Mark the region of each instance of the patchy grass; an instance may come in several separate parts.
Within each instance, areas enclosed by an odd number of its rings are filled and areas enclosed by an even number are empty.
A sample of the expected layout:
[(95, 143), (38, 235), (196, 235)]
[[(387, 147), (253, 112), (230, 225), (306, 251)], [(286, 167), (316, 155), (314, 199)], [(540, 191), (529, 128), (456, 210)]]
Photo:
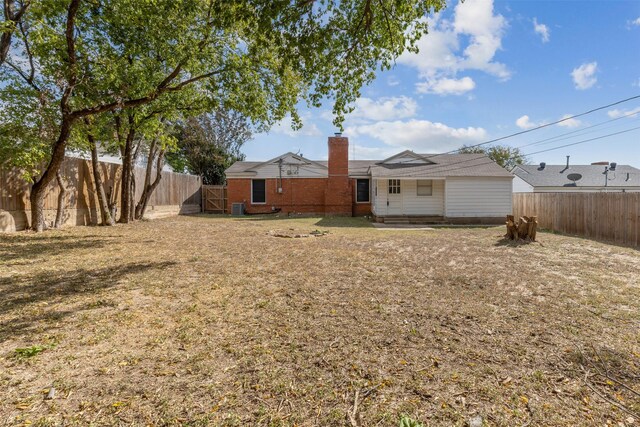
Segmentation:
[[(639, 425), (640, 408), (640, 253), (636, 250), (547, 233), (539, 234), (540, 243), (521, 245), (501, 240), (502, 229), (375, 230), (363, 219), (321, 218), (279, 219), (263, 217), (236, 218), (199, 216), (173, 218), (110, 228), (75, 228), (35, 235), (24, 233), (0, 237), (0, 425), (64, 425), (375, 426), (422, 425), (463, 425), (478, 414), (487, 426)], [(47, 348), (35, 357), (16, 358), (16, 349)], [(330, 231), (320, 237), (280, 238), (275, 234), (306, 235), (315, 230)], [(53, 383), (57, 392), (53, 400), (44, 399)]]
[(29, 347), (23, 348), (16, 348), (14, 352), (16, 357), (20, 359), (25, 359), (33, 357), (39, 354), (47, 348), (42, 346), (34, 345)]

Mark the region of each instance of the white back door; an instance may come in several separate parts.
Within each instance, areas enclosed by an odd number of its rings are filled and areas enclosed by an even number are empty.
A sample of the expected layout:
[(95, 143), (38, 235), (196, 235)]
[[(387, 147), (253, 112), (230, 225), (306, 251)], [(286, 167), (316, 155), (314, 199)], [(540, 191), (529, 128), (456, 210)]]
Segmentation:
[(387, 182), (387, 215), (402, 215), (402, 181), (395, 179), (388, 179)]

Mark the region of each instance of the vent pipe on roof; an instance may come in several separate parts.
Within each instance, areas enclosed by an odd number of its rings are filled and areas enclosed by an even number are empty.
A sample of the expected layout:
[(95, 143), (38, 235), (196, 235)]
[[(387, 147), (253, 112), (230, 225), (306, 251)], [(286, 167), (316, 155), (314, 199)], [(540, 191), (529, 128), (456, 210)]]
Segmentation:
[(617, 166), (617, 163), (615, 162), (611, 162), (610, 165), (610, 169), (611, 171), (615, 171)]
[(544, 170), (546, 166), (546, 163), (545, 162), (541, 162), (539, 165), (539, 170)]
[(630, 177), (630, 173), (628, 172), (627, 172), (625, 181), (629, 181)]
[(570, 157), (568, 154), (566, 157), (567, 158), (566, 163), (566, 169), (569, 169), (569, 165)]

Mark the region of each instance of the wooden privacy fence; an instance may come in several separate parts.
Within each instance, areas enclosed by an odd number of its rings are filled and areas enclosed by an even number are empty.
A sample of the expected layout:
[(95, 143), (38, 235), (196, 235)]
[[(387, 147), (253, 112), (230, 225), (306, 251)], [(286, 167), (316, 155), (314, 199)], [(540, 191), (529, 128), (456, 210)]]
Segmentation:
[(203, 185), (202, 188), (203, 211), (210, 213), (225, 213), (227, 206), (227, 190), (225, 186), (221, 185)]
[[(84, 225), (95, 224), (99, 222), (97, 195), (95, 190), (91, 162), (83, 159), (67, 157), (62, 165), (61, 172), (67, 188), (65, 211), (65, 225)], [(169, 172), (164, 171), (159, 185), (150, 198), (145, 218), (155, 218), (186, 213), (196, 213), (201, 211), (201, 180), (199, 176)], [(0, 169), (0, 210), (8, 211), (14, 219), (17, 231), (26, 228), (30, 220), (31, 208), (29, 198), (30, 184), (24, 180), (19, 169)], [(112, 192), (112, 199), (117, 205), (119, 214), (121, 165), (112, 163), (100, 162), (99, 166), (107, 193)], [(55, 179), (48, 189), (44, 205), (46, 222), (50, 223), (55, 218), (59, 189)], [(139, 200), (144, 186), (145, 168), (135, 167), (136, 187), (135, 202)]]
[(513, 195), (513, 212), (516, 218), (525, 215), (537, 216), (539, 228), (601, 240), (607, 240), (634, 246), (640, 246), (640, 193), (517, 193)]

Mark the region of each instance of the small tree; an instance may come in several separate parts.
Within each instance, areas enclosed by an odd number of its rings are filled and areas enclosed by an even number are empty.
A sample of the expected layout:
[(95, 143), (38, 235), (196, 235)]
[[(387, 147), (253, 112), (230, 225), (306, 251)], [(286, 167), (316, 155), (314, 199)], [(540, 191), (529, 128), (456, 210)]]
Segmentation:
[(224, 170), (237, 160), (243, 160), (244, 156), (240, 151), (243, 144), (250, 140), (252, 136), (250, 124), (246, 118), (238, 112), (219, 109), (215, 112), (191, 118), (176, 125), (177, 150), (168, 156), (169, 164), (177, 171), (185, 171), (202, 176), (204, 185), (215, 185), (225, 183)]
[(529, 162), (526, 156), (521, 151), (519, 148), (502, 145), (494, 145), (492, 146), (463, 146), (459, 151), (459, 153), (475, 154), (484, 154), (501, 166), (509, 170), (510, 170), (515, 166), (521, 164), (526, 164)]

